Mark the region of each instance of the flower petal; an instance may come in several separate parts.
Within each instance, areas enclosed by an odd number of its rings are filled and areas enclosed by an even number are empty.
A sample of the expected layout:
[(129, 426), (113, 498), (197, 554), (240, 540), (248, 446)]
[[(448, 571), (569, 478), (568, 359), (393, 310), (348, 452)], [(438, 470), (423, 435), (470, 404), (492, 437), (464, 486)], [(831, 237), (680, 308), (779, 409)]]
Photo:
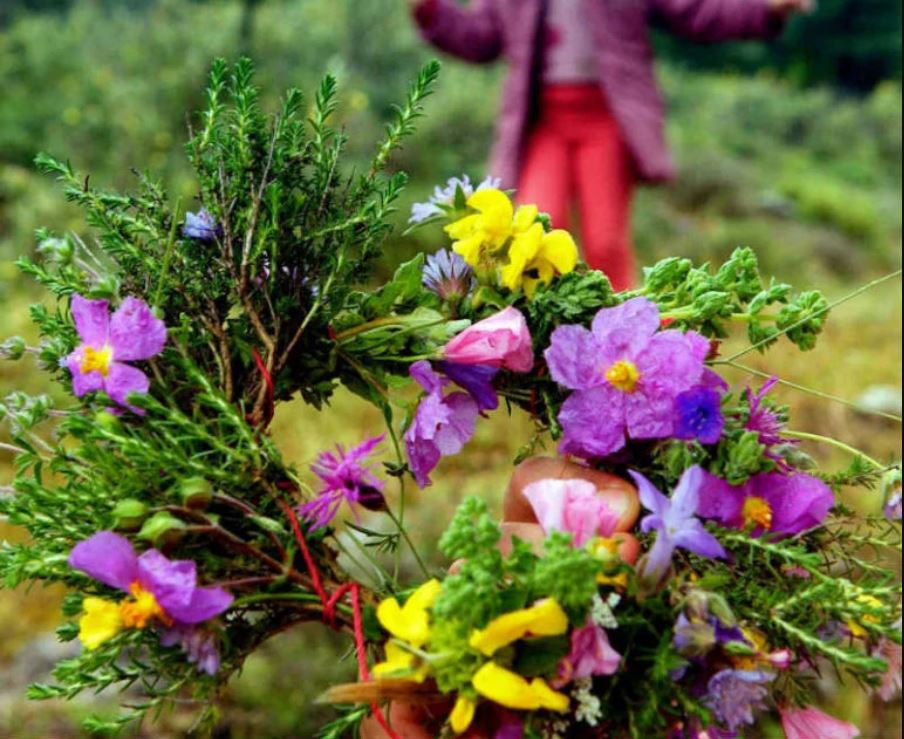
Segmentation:
[(176, 612), (181, 612), (188, 607), (191, 602), (196, 585), (196, 564), (189, 560), (171, 560), (155, 549), (149, 549), (138, 558), (139, 581), (143, 588), (153, 594), (159, 605), (170, 615), (176, 618)]
[(139, 570), (138, 559), (130, 542), (124, 537), (109, 531), (101, 531), (76, 545), (72, 550), (68, 559), (69, 566), (84, 572), (94, 579), (107, 585), (128, 592), (129, 585), (138, 579)]
[(102, 389), (104, 385), (104, 378), (100, 372), (95, 370), (84, 374), (81, 369), (84, 359), (84, 350), (82, 345), (66, 357), (66, 364), (71, 374), (73, 394), (77, 397), (81, 397), (88, 393), (98, 391)]
[(604, 457), (622, 448), (625, 444), (624, 403), (625, 394), (607, 385), (597, 387), (572, 393), (563, 404), (557, 418), (564, 431), (562, 452), (592, 457)]
[(78, 294), (73, 294), (70, 303), (70, 309), (79, 336), (83, 342), (99, 348), (108, 342), (109, 326), (109, 306), (108, 301), (87, 299)]
[(544, 354), (552, 379), (564, 387), (574, 390), (584, 390), (605, 384), (604, 368), (600, 358), (602, 354), (602, 348), (592, 333), (583, 327), (576, 325), (565, 325), (555, 329), (551, 335), (549, 347), (545, 350)]
[(601, 345), (607, 346), (607, 352), (615, 358), (633, 358), (648, 342), (658, 329), (660, 324), (659, 310), (655, 303), (643, 297), (637, 297), (615, 307), (601, 309), (592, 321), (592, 331)]
[(148, 359), (160, 353), (165, 345), (167, 334), (165, 323), (155, 316), (147, 304), (135, 297), (127, 297), (113, 314), (110, 320), (110, 343), (113, 348), (113, 356), (117, 361), (138, 360)]
[(146, 394), (149, 388), (149, 380), (143, 371), (129, 365), (113, 361), (110, 366), (109, 373), (105, 379), (104, 388), (107, 394), (117, 403), (132, 410), (140, 415), (145, 412), (129, 404), (126, 399), (130, 393)]
[(694, 520), (692, 524), (672, 536), (672, 542), (675, 547), (682, 548), (699, 556), (716, 559), (725, 559), (727, 555), (724, 549), (715, 536), (706, 530), (699, 521)]
[(809, 705), (804, 708), (785, 708), (780, 710), (782, 727), (785, 733), (786, 739), (852, 739), (860, 735), (859, 729), (852, 724), (838, 720)]
[(187, 624), (197, 624), (215, 617), (219, 615), (229, 608), (234, 599), (232, 595), (220, 587), (200, 587), (193, 590), (190, 600), (186, 605), (178, 605), (174, 608), (165, 609), (172, 618), (179, 622)]
[(642, 474), (633, 470), (628, 470), (637, 487), (640, 500), (643, 506), (657, 516), (660, 520), (666, 517), (670, 508), (670, 503), (668, 498), (662, 493)]

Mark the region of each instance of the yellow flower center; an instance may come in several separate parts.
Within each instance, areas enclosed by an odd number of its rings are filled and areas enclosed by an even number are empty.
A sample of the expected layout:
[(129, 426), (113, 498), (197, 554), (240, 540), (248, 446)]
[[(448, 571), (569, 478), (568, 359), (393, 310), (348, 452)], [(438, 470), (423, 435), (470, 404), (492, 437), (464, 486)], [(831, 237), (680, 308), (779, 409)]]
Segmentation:
[(100, 350), (96, 350), (92, 347), (88, 346), (84, 347), (84, 355), (80, 368), (81, 374), (86, 374), (96, 371), (106, 378), (108, 374), (112, 360), (112, 348), (105, 344)]
[(635, 364), (626, 360), (621, 360), (616, 362), (606, 371), (605, 376), (608, 382), (614, 387), (624, 392), (630, 393), (634, 392), (640, 376), (637, 368)]
[(115, 636), (122, 630), (123, 624), (118, 604), (110, 601), (95, 597), (86, 597), (82, 603), (83, 614), (79, 620), (79, 632), (78, 637), (86, 649), (92, 650)]
[(750, 525), (755, 524), (767, 530), (771, 529), (773, 521), (773, 512), (771, 507), (767, 501), (761, 497), (753, 496), (746, 500), (742, 509), (742, 513), (745, 524)]
[(172, 621), (161, 607), (152, 593), (146, 590), (136, 581), (131, 584), (129, 588), (131, 598), (120, 603), (119, 609), (122, 622), (125, 627), (142, 629), (146, 627), (148, 623), (155, 619), (167, 625), (171, 625)]

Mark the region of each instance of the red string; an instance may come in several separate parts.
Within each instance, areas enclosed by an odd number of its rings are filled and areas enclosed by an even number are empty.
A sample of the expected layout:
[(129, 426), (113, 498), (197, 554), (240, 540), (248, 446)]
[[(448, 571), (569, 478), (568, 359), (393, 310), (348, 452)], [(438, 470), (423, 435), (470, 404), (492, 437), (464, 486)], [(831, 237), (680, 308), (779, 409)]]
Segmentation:
[(275, 393), (273, 380), (266, 366), (256, 348), (252, 348), (252, 355), (255, 362), (264, 379), (267, 389), (267, 403), (266, 416), (262, 424), (265, 429), (268, 426), (274, 415), (274, 399)]
[[(323, 620), (333, 626), (335, 619), (335, 607), (344, 595), (349, 594), (353, 613), (353, 630), (359, 678), (363, 683), (370, 679), (366, 653), (366, 646), (360, 600), (360, 587), (358, 583), (346, 583), (336, 589), (333, 594), (329, 595), (323, 585), (318, 571), (307, 545), (297, 518), (290, 505), (284, 501), (278, 501), (289, 519), (296, 539), (298, 543), (314, 589), (323, 606)], [(398, 735), (392, 730), (379, 706), (373, 701), (371, 708), (374, 718), (390, 739), (401, 739)]]

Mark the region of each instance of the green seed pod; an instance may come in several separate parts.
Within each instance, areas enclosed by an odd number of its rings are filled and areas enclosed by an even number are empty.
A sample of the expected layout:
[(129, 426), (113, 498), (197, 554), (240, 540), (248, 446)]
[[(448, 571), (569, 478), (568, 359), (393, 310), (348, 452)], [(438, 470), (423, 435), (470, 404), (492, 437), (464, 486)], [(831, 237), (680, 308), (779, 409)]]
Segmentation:
[(0, 346), (0, 358), (16, 361), (23, 357), (27, 347), (25, 340), (18, 336), (13, 336), (4, 341)]
[(113, 509), (114, 529), (128, 531), (133, 531), (139, 529), (147, 516), (147, 507), (143, 502), (136, 499), (129, 498), (119, 501)]
[(159, 549), (176, 544), (184, 534), (187, 525), (167, 512), (158, 512), (144, 522), (138, 534), (138, 538), (150, 542), (154, 547)]
[(213, 491), (212, 485), (205, 478), (199, 477), (191, 477), (181, 480), (177, 487), (181, 501), (188, 508), (200, 510), (206, 508), (212, 499)]
[(108, 431), (114, 431), (119, 425), (119, 420), (116, 415), (105, 410), (100, 410), (95, 413), (95, 423), (100, 427)]

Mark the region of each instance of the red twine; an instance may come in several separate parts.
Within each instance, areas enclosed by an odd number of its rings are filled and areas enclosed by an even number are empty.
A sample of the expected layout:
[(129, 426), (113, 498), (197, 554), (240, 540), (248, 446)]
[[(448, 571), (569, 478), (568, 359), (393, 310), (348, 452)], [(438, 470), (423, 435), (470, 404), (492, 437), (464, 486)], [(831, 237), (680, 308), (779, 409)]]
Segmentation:
[(256, 348), (252, 348), (252, 355), (255, 362), (264, 379), (267, 389), (267, 393), (266, 397), (267, 401), (266, 416), (262, 424), (265, 429), (268, 426), (274, 415), (274, 397), (275, 393), (273, 380), (266, 366)]
[[(341, 598), (348, 593), (353, 613), (353, 629), (359, 680), (366, 683), (370, 678), (367, 659), (360, 600), (360, 587), (358, 583), (346, 583), (337, 588), (332, 595), (328, 594), (323, 584), (302, 532), (298, 519), (290, 505), (284, 501), (279, 501), (291, 524), (295, 538), (301, 550), (313, 587), (323, 606), (323, 620), (333, 626), (335, 622), (335, 608)], [(374, 718), (390, 739), (401, 739), (391, 728), (377, 702), (372, 702), (371, 707)]]

